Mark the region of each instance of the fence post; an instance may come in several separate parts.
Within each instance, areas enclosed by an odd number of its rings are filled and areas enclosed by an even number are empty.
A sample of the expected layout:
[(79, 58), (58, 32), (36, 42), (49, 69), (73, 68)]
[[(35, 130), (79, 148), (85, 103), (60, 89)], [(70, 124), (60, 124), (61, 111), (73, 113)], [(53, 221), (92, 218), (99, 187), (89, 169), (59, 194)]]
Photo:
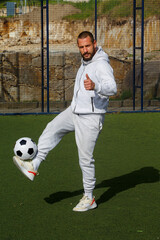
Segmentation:
[(41, 111), (44, 112), (44, 47), (43, 32), (43, 0), (41, 0)]
[(95, 0), (95, 39), (97, 42), (97, 0)]
[[(42, 75), (41, 86), (42, 90), (41, 95), (41, 105), (42, 103), (41, 111), (44, 112), (44, 50), (48, 51), (47, 52), (47, 113), (49, 113), (50, 112), (49, 107), (49, 21), (48, 0), (46, 0), (46, 6), (43, 5), (43, 0), (41, 0), (41, 61)], [(44, 30), (43, 23), (44, 25), (43, 10), (46, 9), (46, 42), (47, 44), (45, 48), (44, 45), (44, 34), (43, 32)]]
[[(136, 0), (133, 0), (133, 110), (135, 110), (135, 92), (136, 88), (140, 88), (141, 90), (141, 111), (143, 111), (143, 74), (144, 56), (144, 0), (141, 1), (141, 7), (137, 7), (136, 4)], [(140, 86), (136, 86), (135, 80), (136, 64), (136, 50), (141, 50), (141, 84)], [(141, 10), (141, 46), (136, 47), (136, 12), (137, 10)]]

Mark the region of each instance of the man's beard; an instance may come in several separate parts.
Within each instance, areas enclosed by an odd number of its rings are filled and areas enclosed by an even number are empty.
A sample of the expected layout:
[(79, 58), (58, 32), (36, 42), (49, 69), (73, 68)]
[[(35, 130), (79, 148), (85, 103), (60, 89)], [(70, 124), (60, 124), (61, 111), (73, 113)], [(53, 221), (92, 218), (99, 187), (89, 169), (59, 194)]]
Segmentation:
[[(96, 52), (95, 48), (92, 53), (86, 53), (82, 55), (84, 61), (90, 61), (92, 59)], [(89, 58), (85, 58), (85, 55), (87, 55), (90, 54), (90, 57)]]

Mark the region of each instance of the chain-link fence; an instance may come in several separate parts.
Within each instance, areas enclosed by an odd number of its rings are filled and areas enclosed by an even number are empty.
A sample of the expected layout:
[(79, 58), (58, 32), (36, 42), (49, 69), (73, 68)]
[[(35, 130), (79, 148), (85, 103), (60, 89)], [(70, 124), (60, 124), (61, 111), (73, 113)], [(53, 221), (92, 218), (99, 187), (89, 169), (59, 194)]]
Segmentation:
[[(80, 64), (80, 55), (76, 43), (76, 38), (81, 31), (88, 30), (95, 34), (97, 41), (109, 55), (111, 64), (113, 68), (118, 88), (118, 94), (110, 100), (109, 111), (133, 110), (133, 46), (134, 38), (133, 33), (134, 23), (136, 28), (135, 42), (137, 47), (135, 54), (136, 65), (135, 80), (136, 87), (135, 100), (136, 110), (140, 110), (141, 92), (139, 88), (141, 75), (141, 56), (142, 52), (140, 48), (142, 38), (141, 34), (142, 30), (141, 8), (142, 4), (141, 0), (134, 1), (132, 0), (101, 0), (97, 1), (93, 0), (80, 2), (76, 0), (70, 1), (47, 1), (48, 5), (48, 13), (46, 17), (46, 1), (16, 0), (14, 2), (2, 0), (0, 4), (0, 114), (13, 113), (39, 113), (47, 111), (47, 99), (49, 99), (49, 112), (55, 112), (60, 111), (68, 106), (71, 102), (75, 77), (78, 68)], [(160, 0), (144, 0), (144, 37), (143, 102), (144, 110), (160, 110), (160, 85), (159, 87), (160, 78)], [(47, 23), (46, 25), (47, 16), (49, 21), (48, 25), (49, 35), (48, 34), (49, 59), (47, 59)], [(47, 80), (47, 62), (49, 65), (49, 86)], [(136, 3), (136, 16), (133, 15), (133, 3)], [(44, 82), (42, 82), (42, 75), (44, 75)], [(44, 67), (42, 68), (42, 60), (44, 63)], [(43, 1), (43, 8), (40, 6)], [(42, 53), (44, 54), (44, 58), (42, 59)], [(43, 40), (42, 37), (42, 29), (43, 31)]]

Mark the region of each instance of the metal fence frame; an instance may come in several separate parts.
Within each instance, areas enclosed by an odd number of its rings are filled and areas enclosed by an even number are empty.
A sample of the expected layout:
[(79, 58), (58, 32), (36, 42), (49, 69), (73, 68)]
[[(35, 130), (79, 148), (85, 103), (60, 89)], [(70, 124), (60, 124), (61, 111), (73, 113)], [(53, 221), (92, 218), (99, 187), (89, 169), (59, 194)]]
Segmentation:
[[(141, 0), (141, 5), (140, 7), (136, 5), (136, 0), (133, 0), (133, 49), (133, 111), (135, 111), (135, 92), (136, 88), (140, 88), (141, 90), (141, 110), (143, 113), (143, 75), (144, 55), (144, 0)], [(42, 46), (41, 44), (42, 60), (42, 112), (44, 112), (44, 92), (43, 94), (44, 86), (44, 70), (43, 72), (44, 66), (44, 59), (43, 61), (44, 55), (44, 50), (47, 50), (47, 113), (50, 113), (49, 106), (49, 27), (48, 29), (49, 21), (49, 15), (48, 17), (49, 11), (48, 0), (46, 0), (46, 6), (43, 5), (43, 0), (41, 0), (41, 32), (42, 40), (41, 38)], [(136, 86), (135, 81), (135, 77), (136, 67), (135, 69), (136, 63), (136, 50), (141, 50), (141, 86)], [(141, 11), (141, 46), (136, 46), (136, 13), (137, 11)], [(47, 45), (45, 49), (43, 42), (43, 12), (44, 8), (46, 11), (46, 27)], [(97, 0), (95, 0), (95, 38), (97, 41)]]
[[(135, 110), (135, 92), (136, 88), (140, 88), (141, 90), (141, 111), (143, 111), (143, 75), (144, 57), (144, 0), (141, 0), (141, 6), (137, 6), (136, 4), (136, 0), (133, 0), (133, 35), (133, 110)], [(141, 52), (141, 84), (140, 86), (136, 86), (135, 82), (136, 64), (136, 50), (140, 50)], [(137, 11), (141, 11), (141, 46), (136, 46), (136, 13)]]
[[(128, 113), (134, 112), (132, 113), (143, 112), (159, 112), (159, 110), (144, 110), (143, 107), (143, 76), (144, 54), (144, 0), (141, 0), (141, 6), (137, 6), (136, 4), (136, 0), (133, 0), (133, 111), (119, 111), (122, 112)], [(42, 86), (41, 95), (41, 112), (35, 113), (37, 112), (31, 113), (0, 113), (0, 115), (19, 115), (38, 114), (56, 114), (59, 112), (50, 112), (49, 90), (49, 37), (49, 5), (48, 0), (45, 1), (46, 5), (44, 6), (44, 0), (41, 0), (41, 74), (42, 72), (41, 81), (41, 88)], [(135, 75), (136, 69), (135, 67), (136, 63), (135, 58), (136, 60), (136, 50), (140, 50), (141, 52), (141, 86), (136, 86), (135, 81)], [(141, 11), (141, 46), (136, 46), (136, 13), (137, 11)], [(140, 88), (141, 90), (141, 110), (137, 111), (135, 109), (135, 92), (136, 88)], [(47, 78), (47, 86), (48, 87), (44, 87), (44, 52), (46, 53), (47, 57), (47, 72), (46, 70)], [(97, 0), (95, 0), (95, 38), (97, 41)], [(44, 23), (43, 14), (45, 10), (46, 12), (46, 46), (44, 46)], [(45, 113), (44, 108), (44, 89), (46, 89), (47, 88), (47, 110)], [(111, 112), (115, 112), (117, 111), (113, 111)]]

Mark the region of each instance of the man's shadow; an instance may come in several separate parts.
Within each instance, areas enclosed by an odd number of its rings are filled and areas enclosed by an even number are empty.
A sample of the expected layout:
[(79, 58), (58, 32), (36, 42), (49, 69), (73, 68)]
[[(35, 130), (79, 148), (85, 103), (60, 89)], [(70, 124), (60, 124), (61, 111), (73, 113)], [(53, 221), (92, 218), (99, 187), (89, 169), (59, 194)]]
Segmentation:
[[(160, 177), (159, 170), (156, 169), (152, 167), (145, 167), (140, 169), (124, 175), (110, 179), (105, 180), (100, 183), (96, 185), (95, 189), (101, 188), (105, 188), (104, 192), (97, 201), (96, 201), (98, 205), (105, 202), (110, 200), (112, 198), (119, 193), (135, 187), (140, 184), (145, 183), (152, 183), (160, 181)], [(43, 199), (48, 203), (51, 204), (58, 202), (67, 198), (70, 198), (75, 196), (80, 195), (83, 193), (83, 189), (79, 189), (79, 190), (71, 192), (67, 191), (62, 191), (54, 193)]]

